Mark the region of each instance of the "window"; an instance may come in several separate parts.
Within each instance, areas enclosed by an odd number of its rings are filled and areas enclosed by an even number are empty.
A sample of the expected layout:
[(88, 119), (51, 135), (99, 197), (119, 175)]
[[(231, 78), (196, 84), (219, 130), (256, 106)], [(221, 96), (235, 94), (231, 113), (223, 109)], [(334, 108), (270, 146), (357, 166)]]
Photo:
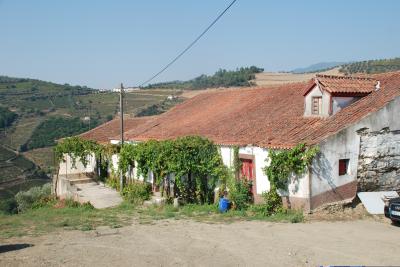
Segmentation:
[(322, 97), (312, 97), (312, 114), (315, 115), (320, 115), (322, 110)]
[(349, 160), (350, 159), (340, 159), (339, 162), (339, 176), (345, 175), (348, 174)]

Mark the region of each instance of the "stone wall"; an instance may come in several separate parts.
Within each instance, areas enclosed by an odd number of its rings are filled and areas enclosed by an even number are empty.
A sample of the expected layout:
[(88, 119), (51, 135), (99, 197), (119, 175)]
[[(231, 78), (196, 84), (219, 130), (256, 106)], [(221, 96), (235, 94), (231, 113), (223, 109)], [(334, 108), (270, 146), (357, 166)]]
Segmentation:
[(385, 128), (380, 131), (371, 132), (365, 128), (358, 131), (360, 138), (360, 150), (358, 164), (357, 180), (358, 182), (358, 191), (400, 191), (400, 130), (392, 131), (388, 128)]

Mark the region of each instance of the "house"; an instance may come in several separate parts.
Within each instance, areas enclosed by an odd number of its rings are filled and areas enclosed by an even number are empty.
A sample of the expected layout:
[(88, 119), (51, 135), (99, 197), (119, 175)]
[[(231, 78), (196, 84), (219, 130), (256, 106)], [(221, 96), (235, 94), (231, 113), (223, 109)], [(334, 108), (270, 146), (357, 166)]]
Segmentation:
[[(274, 87), (234, 89), (203, 93), (176, 106), (167, 112), (153, 117), (134, 118), (127, 122), (125, 140), (139, 142), (151, 139), (170, 139), (190, 135), (199, 135), (209, 138), (219, 145), (224, 165), (233, 166), (233, 146), (239, 146), (239, 156), (243, 164), (242, 173), (253, 180), (255, 201), (260, 201), (262, 192), (270, 190), (269, 178), (261, 171), (268, 163), (268, 151), (294, 148), (299, 143), (320, 146), (320, 151), (305, 174), (291, 178), (287, 192), (281, 192), (290, 206), (311, 210), (325, 203), (354, 198), (357, 191), (392, 190), (400, 190), (400, 71), (366, 77), (351, 77), (318, 75), (309, 82), (287, 84)], [(117, 121), (114, 120), (82, 135), (82, 137), (99, 141), (119, 142)]]

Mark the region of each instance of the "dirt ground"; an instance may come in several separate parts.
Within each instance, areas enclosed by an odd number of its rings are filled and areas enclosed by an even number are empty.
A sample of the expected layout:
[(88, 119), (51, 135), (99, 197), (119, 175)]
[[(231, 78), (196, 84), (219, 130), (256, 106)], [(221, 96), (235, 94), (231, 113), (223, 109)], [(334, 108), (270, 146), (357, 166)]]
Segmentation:
[[(329, 265), (400, 265), (400, 257), (398, 246), (400, 238), (400, 228), (382, 219), (366, 218), (362, 220), (350, 221), (310, 221), (298, 224), (251, 221), (212, 224), (183, 220), (165, 220), (150, 224), (140, 224), (136, 221), (130, 226), (116, 229), (104, 228), (86, 232), (78, 231), (63, 231), (37, 237), (24, 237), (0, 240), (0, 266), (167, 266), (306, 266)], [(9, 244), (18, 245), (20, 249), (6, 252)]]

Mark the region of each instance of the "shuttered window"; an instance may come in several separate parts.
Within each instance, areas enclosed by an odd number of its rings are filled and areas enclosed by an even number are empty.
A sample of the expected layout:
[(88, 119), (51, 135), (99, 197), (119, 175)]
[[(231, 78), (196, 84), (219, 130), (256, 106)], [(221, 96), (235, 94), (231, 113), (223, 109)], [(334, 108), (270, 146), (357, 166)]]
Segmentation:
[(349, 159), (340, 159), (339, 162), (339, 174), (340, 176), (348, 174), (348, 169)]
[(315, 115), (320, 115), (322, 110), (322, 97), (312, 97), (312, 114)]

